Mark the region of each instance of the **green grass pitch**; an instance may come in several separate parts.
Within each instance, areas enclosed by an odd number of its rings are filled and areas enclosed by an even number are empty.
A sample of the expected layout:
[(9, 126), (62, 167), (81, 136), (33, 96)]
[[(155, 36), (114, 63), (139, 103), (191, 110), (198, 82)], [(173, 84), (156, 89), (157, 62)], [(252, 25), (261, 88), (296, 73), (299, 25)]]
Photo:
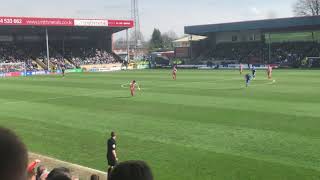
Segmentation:
[[(156, 180), (210, 180), (214, 179), (239, 180), (311, 180), (320, 179), (320, 71), (274, 70), (274, 77), (277, 83), (272, 84), (266, 78), (265, 71), (258, 71), (258, 75), (249, 88), (244, 88), (244, 78), (236, 71), (209, 71), (179, 70), (177, 82), (171, 79), (170, 71), (148, 70), (126, 72), (79, 74), (69, 74), (63, 79), (59, 76), (46, 76), (0, 79), (0, 125), (11, 128), (17, 132), (27, 144), (30, 151), (55, 157), (64, 160), (106, 171), (105, 144), (111, 130), (118, 132), (118, 152), (120, 161), (137, 159), (147, 161), (152, 167)], [(143, 89), (132, 99), (126, 84), (135, 78)]]

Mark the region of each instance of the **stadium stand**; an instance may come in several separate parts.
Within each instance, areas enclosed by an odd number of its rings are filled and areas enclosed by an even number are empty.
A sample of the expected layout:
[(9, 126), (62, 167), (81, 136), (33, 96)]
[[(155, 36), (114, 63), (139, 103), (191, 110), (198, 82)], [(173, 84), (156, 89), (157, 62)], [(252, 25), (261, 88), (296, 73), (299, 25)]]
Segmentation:
[(48, 70), (55, 70), (59, 64), (65, 64), (67, 69), (73, 69), (78, 68), (82, 65), (110, 64), (123, 61), (117, 55), (112, 52), (112, 38), (113, 34), (133, 27), (134, 23), (132, 20), (119, 20), (97, 19), (84, 19), (62, 18), (15, 17), (0, 17), (0, 63), (26, 63), (27, 71)]
[[(33, 71), (34, 70), (38, 69), (38, 65), (35, 63), (34, 63), (32, 59), (27, 55), (28, 49), (18, 48), (14, 46), (5, 46), (7, 47), (2, 46), (0, 49), (0, 63), (14, 63), (25, 62), (27, 70)], [(11, 71), (6, 71), (9, 72)]]
[[(80, 67), (82, 65), (105, 64), (120, 63), (119, 59), (117, 59), (113, 53), (109, 53), (106, 51), (99, 49), (90, 48), (84, 49), (86, 48), (73, 49), (74, 51), (66, 52), (71, 55), (65, 58), (57, 51), (52, 48), (50, 50), (51, 53), (49, 66), (53, 69), (57, 69), (57, 68), (61, 63), (65, 64), (67, 69), (72, 69), (76, 67)], [(48, 67), (47, 63), (48, 63), (46, 59), (45, 52), (39, 52), (40, 48), (36, 49), (16, 47), (17, 46), (2, 46), (0, 49), (0, 63), (19, 63), (23, 62), (26, 63), (26, 69), (29, 71), (36, 71), (42, 68), (44, 69)], [(2, 69), (1, 72), (14, 72), (16, 68), (11, 67), (11, 68)], [(68, 60), (70, 58), (71, 62)]]
[(107, 51), (91, 48), (87, 49), (81, 49), (81, 52), (78, 54), (72, 57), (71, 58), (74, 63), (78, 66), (82, 65), (101, 64), (106, 64), (117, 63), (117, 60), (112, 53), (108, 53)]
[[(250, 42), (248, 43), (223, 43), (219, 44), (211, 50), (207, 54), (201, 55), (200, 59), (220, 60), (224, 61), (231, 60), (235, 60), (244, 63), (253, 63), (266, 62), (268, 59), (268, 44), (257, 42)], [(320, 47), (319, 43), (313, 42), (284, 42), (280, 43), (272, 43), (271, 48), (271, 63), (284, 64), (292, 64), (307, 57), (318, 57), (320, 54)]]
[(185, 26), (185, 33), (191, 36), (204, 36), (208, 38), (197, 42), (192, 42), (189, 47), (190, 55), (191, 59), (196, 59), (199, 61), (211, 61), (214, 63), (222, 61), (233, 61), (236, 63), (260, 63), (264, 64), (269, 63), (275, 63), (280, 65), (295, 67), (301, 66), (303, 61), (309, 57), (314, 57), (318, 60), (320, 56), (320, 32), (318, 31), (320, 24), (320, 16), (316, 16), (298, 17), (273, 19), (250, 21), (237, 22), (191, 26)]

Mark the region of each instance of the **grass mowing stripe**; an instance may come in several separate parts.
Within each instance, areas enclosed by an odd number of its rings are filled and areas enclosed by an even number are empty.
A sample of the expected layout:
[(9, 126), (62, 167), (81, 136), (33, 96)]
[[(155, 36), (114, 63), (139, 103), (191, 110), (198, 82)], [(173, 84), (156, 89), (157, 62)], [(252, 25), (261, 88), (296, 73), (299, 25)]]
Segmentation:
[[(0, 79), (0, 121), (0, 125), (14, 128), (24, 138), (31, 150), (102, 170), (105, 170), (105, 140), (110, 130), (116, 130), (119, 135), (119, 151), (121, 160), (132, 159), (142, 159), (149, 162), (154, 170), (156, 179), (245, 179), (319, 179), (320, 173), (309, 168), (318, 169), (319, 153), (315, 152), (319, 147), (318, 138), (320, 134), (316, 127), (320, 125), (317, 99), (319, 98), (319, 71), (275, 71), (274, 76), (278, 83), (274, 86), (259, 85), (265, 82), (265, 72), (258, 71), (258, 80), (253, 82), (251, 88), (227, 90), (243, 84), (243, 78), (235, 71), (209, 71), (181, 70), (178, 75), (178, 81), (172, 82), (169, 71), (140, 71), (109, 73), (69, 74), (64, 80), (59, 76), (47, 76), (27, 78)], [(128, 98), (128, 89), (123, 89), (119, 86), (133, 79), (138, 80), (146, 90), (139, 92), (137, 97)], [(11, 99), (24, 102), (14, 104), (1, 104)], [(72, 97), (46, 100), (53, 97), (63, 97), (70, 94), (78, 94)], [(87, 92), (102, 92), (97, 94), (84, 96)]]
[[(194, 146), (204, 150), (211, 150), (215, 152), (226, 153), (248, 157), (272, 161), (280, 163), (283, 162), (289, 163), (295, 156), (304, 157), (304, 159), (310, 158), (307, 163), (297, 161), (295, 162), (291, 162), (291, 164), (302, 166), (315, 168), (313, 161), (314, 159), (318, 159), (317, 152), (312, 152), (320, 147), (320, 144), (307, 138), (285, 133), (278, 133), (270, 131), (252, 130), (254, 129), (225, 126), (214, 124), (207, 125), (195, 122), (185, 123), (181, 126), (182, 121), (177, 120), (173, 122), (154, 121), (142, 120), (145, 116), (129, 115), (135, 119), (135, 120), (130, 123), (127, 121), (121, 121), (111, 122), (106, 119), (105, 123), (115, 124), (116, 122), (121, 127), (125, 123), (130, 129), (118, 129), (126, 135), (131, 131), (131, 136), (138, 134), (146, 140), (159, 142), (161, 143), (174, 144), (188, 147), (190, 148)], [(296, 150), (295, 154), (290, 157), (290, 149), (295, 148), (289, 145), (294, 145), (300, 147), (304, 147), (300, 151)], [(155, 134), (155, 130), (161, 132), (165, 131), (169, 134), (175, 134), (174, 136), (164, 137), (160, 134)], [(267, 158), (274, 153), (275, 150), (281, 156), (274, 159)], [(271, 146), (265, 143), (258, 147), (259, 142), (271, 142), (273, 145), (278, 144), (279, 147), (275, 146)], [(69, 119), (70, 122), (66, 123), (70, 127), (76, 128), (73, 122)], [(147, 132), (144, 128), (144, 126), (150, 127), (154, 127), (157, 129), (150, 128)], [(178, 131), (174, 128), (178, 126), (182, 127)], [(242, 146), (246, 146), (245, 151), (242, 151)], [(90, 127), (90, 123), (86, 123), (86, 127)], [(193, 134), (198, 133), (195, 140)], [(184, 136), (189, 132), (191, 136)], [(152, 133), (153, 132), (154, 136), (148, 135)], [(189, 142), (192, 146), (187, 146)], [(178, 136), (174, 133), (175, 132), (181, 136)], [(191, 129), (187, 127), (193, 127)], [(251, 148), (250, 145), (254, 145)], [(283, 142), (288, 142), (287, 144)]]
[[(320, 117), (320, 113), (317, 105), (320, 103), (300, 103), (298, 107), (297, 105), (292, 103), (279, 101), (277, 102), (266, 102), (261, 100), (257, 100), (249, 98), (240, 100), (236, 97), (231, 98), (219, 97), (206, 97), (195, 95), (191, 96), (178, 94), (172, 94), (166, 93), (166, 95), (163, 93), (144, 93), (142, 98), (138, 99), (137, 97), (134, 101), (145, 101), (145, 99), (149, 99), (150, 101), (157, 102), (172, 104), (190, 105), (194, 105), (202, 107), (223, 107), (233, 109), (250, 110), (258, 112), (272, 112), (276, 111), (282, 114), (291, 114), (305, 116), (316, 117)], [(155, 96), (163, 97), (160, 99), (154, 99)], [(177, 102), (177, 97), (182, 100), (178, 101)]]

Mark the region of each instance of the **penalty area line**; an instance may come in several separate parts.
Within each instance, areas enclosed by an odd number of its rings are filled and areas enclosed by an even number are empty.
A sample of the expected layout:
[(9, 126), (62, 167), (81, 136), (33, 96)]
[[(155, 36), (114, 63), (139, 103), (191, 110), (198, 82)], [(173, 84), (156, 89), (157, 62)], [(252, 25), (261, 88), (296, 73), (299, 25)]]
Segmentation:
[[(128, 85), (130, 85), (130, 83), (124, 83), (126, 84), (122, 84), (121, 87), (121, 88), (126, 89), (130, 88), (129, 87)], [(145, 90), (150, 88), (144, 88), (140, 87), (140, 90)], [(140, 86), (139, 83), (138, 86)]]
[(129, 83), (124, 83), (126, 84), (122, 84), (121, 87), (122, 88), (128, 88), (127, 85), (131, 84)]

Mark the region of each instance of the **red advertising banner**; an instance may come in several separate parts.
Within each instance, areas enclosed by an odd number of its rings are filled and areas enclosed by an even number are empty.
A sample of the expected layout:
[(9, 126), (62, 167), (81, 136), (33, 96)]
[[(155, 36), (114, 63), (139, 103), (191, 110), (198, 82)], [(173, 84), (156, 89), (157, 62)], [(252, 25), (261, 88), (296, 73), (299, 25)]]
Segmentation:
[(11, 72), (9, 73), (5, 73), (5, 76), (8, 77), (16, 77), (21, 76), (21, 72)]
[(66, 27), (81, 26), (86, 26), (107, 27), (125, 27), (130, 28), (134, 26), (134, 24), (132, 20), (114, 20), (92, 19), (80, 19), (58, 18), (41, 18), (19, 17), (0, 17), (0, 26), (62, 26)]
[(21, 25), (19, 26), (74, 26), (74, 20), (72, 19), (53, 18), (37, 18), (11, 17), (0, 17), (0, 25), (4, 25), (13, 26), (13, 25), (17, 26)]
[(134, 22), (131, 20), (108, 20), (108, 26), (111, 27), (127, 27), (132, 28), (134, 26)]

